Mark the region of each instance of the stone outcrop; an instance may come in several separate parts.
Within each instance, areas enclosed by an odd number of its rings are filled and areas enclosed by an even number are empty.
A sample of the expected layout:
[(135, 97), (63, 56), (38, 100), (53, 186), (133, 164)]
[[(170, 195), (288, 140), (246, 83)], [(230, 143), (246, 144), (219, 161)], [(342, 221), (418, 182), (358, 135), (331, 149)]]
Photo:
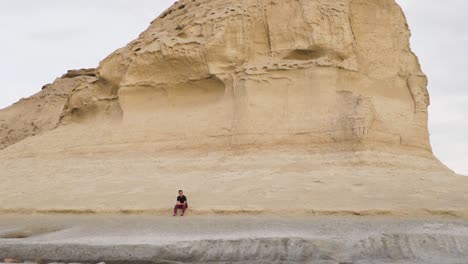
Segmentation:
[(23, 99), (11, 106), (0, 111), (0, 149), (16, 143), (24, 139), (49, 131), (58, 127), (63, 112), (74, 89), (83, 85), (88, 84), (96, 80), (95, 78), (80, 76), (76, 78), (70, 79), (59, 78), (52, 84), (45, 85), (40, 92), (28, 98)]
[[(429, 98), (427, 90), (427, 79), (409, 45), (410, 33), (403, 13), (394, 0), (267, 0), (187, 0), (178, 2), (152, 22), (150, 27), (135, 40), (104, 59), (97, 69), (70, 71), (38, 94), (0, 112), (0, 148), (0, 177), (14, 193), (0, 202), (0, 207), (52, 210), (148, 210), (153, 206), (165, 209), (167, 196), (175, 189), (187, 185), (199, 198), (199, 209), (229, 207), (232, 211), (257, 210), (303, 209), (288, 206), (298, 189), (317, 199), (333, 199), (323, 205), (307, 205), (307, 209), (340, 210), (365, 210), (404, 211), (414, 208), (433, 210), (464, 212), (467, 196), (461, 192), (467, 181), (457, 177), (433, 156), (427, 127)], [(242, 193), (270, 197), (272, 202), (254, 204), (238, 196)], [(34, 195), (44, 191), (47, 187), (60, 189), (43, 200), (32, 201)], [(229, 193), (226, 201), (211, 202), (208, 198), (221, 191)], [(53, 184), (31, 187), (31, 183), (44, 181), (54, 178)], [(145, 189), (146, 184), (156, 185), (157, 194), (148, 194)], [(48, 100), (55, 103), (37, 113)], [(392, 195), (404, 189), (398, 199)], [(76, 196), (87, 196), (78, 202)], [(25, 191), (32, 194), (17, 196)]]
[[(409, 48), (409, 33), (404, 16), (394, 1), (303, 1), (181, 1), (163, 14), (136, 40), (105, 59), (99, 67), (99, 77), (119, 87), (119, 99), (124, 115), (123, 123), (135, 126), (139, 123), (161, 127), (156, 133), (173, 135), (177, 139), (184, 140), (189, 131), (190, 136), (185, 144), (191, 144), (191, 138), (213, 136), (227, 138), (226, 145), (310, 144), (333, 144), (343, 142), (369, 142), (395, 147), (414, 147), (424, 151), (430, 151), (427, 127), (427, 115), (428, 99), (425, 78), (416, 58)], [(191, 109), (191, 116), (180, 109)]]
[(58, 78), (51, 84), (44, 85), (41, 91), (31, 97), (23, 99), (11, 106), (0, 111), (0, 150), (8, 146), (30, 137), (41, 134), (54, 129), (60, 125), (72, 122), (78, 123), (85, 119), (86, 120), (100, 116), (110, 119), (114, 116), (120, 117), (120, 110), (115, 89), (109, 88), (96, 78), (95, 69), (82, 69), (80, 70), (70, 70), (60, 78)]
[(73, 78), (77, 77), (84, 76), (96, 77), (96, 69), (92, 68), (88, 69), (70, 70), (65, 74), (61, 76), (63, 77), (60, 78)]
[[(212, 1), (180, 1), (160, 16), (139, 38), (112, 54), (102, 62), (97, 70), (91, 69), (72, 70), (61, 77), (60, 82), (70, 78), (89, 76), (93, 80), (84, 85), (67, 84), (68, 104), (62, 115), (93, 119), (101, 111), (110, 111), (123, 117), (122, 123), (140, 130), (154, 129), (153, 134), (168, 135), (188, 146), (202, 139), (203, 144), (210, 145), (210, 137), (223, 138), (221, 145), (328, 144), (346, 143), (377, 144), (399, 148), (409, 147), (430, 153), (430, 147), (427, 129), (427, 109), (429, 102), (426, 78), (420, 69), (417, 59), (409, 47), (409, 31), (400, 8), (391, 0), (373, 2), (352, 0), (328, 1)], [(115, 101), (115, 107), (97, 106), (99, 101)]]

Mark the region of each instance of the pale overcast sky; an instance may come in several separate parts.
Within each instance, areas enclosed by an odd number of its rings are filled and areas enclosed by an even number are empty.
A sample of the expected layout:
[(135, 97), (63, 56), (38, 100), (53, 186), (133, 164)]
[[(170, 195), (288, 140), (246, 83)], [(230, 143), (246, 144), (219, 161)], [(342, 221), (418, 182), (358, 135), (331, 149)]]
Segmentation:
[[(82, 0), (76, 1), (54, 0), (0, 0), (0, 90), (0, 108), (6, 107), (21, 98), (29, 96), (39, 91), (43, 84), (49, 83), (69, 69), (96, 67), (98, 62), (116, 49), (125, 45), (148, 27), (149, 23), (175, 1), (171, 0)], [(428, 76), (430, 81), (429, 88), (432, 104), (430, 108), (430, 128), (432, 144), (436, 155), (446, 164), (457, 172), (468, 175), (468, 45), (468, 0), (397, 0), (405, 10), (412, 32), (412, 47), (420, 59), (424, 71)]]

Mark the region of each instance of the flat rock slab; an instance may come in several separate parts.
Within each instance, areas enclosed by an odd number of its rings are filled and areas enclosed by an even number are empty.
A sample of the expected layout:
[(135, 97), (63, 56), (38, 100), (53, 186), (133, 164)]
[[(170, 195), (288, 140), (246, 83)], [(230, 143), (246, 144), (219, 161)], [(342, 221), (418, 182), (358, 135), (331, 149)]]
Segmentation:
[(74, 262), (85, 263), (169, 263), (311, 263), (336, 264), (353, 263), (468, 263), (468, 221), (454, 218), (428, 218), (357, 217), (241, 216), (186, 216), (182, 217), (141, 215), (5, 215), (0, 218), (0, 258), (68, 263)]

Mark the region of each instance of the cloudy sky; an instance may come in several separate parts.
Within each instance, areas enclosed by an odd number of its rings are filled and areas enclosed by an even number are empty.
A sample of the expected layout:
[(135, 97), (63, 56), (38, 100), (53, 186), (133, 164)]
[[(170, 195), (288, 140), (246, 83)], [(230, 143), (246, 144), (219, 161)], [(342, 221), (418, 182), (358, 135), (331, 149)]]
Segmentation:
[[(99, 61), (116, 49), (126, 44), (146, 28), (153, 19), (174, 2), (173, 0), (85, 0), (75, 1), (53, 0), (0, 0), (0, 90), (0, 108), (5, 107), (22, 98), (38, 92), (43, 84), (49, 83), (69, 69), (95, 67)], [(397, 0), (405, 10), (412, 32), (412, 47), (419, 57), (424, 71), (429, 77), (430, 83), (429, 87), (432, 103), (430, 110), (430, 128), (432, 144), (436, 155), (446, 164), (457, 172), (468, 175), (468, 19), (466, 12), (468, 8), (468, 0)]]

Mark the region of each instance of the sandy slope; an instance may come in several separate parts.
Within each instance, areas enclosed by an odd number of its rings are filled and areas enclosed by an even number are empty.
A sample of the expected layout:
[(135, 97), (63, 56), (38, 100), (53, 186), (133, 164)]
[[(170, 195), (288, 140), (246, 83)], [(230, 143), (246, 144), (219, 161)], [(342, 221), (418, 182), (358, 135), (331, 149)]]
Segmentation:
[[(269, 149), (250, 148), (158, 150), (164, 142), (145, 142), (137, 144), (116, 139), (118, 143), (92, 144), (92, 137), (98, 131), (90, 129), (77, 135), (71, 134), (76, 128), (65, 129), (61, 128), (39, 137), (29, 139), (8, 148), (0, 153), (0, 174), (3, 191), (0, 205), (1, 211), (50, 211), (137, 212), (142, 211), (167, 213), (174, 203), (177, 190), (184, 189), (189, 198), (191, 211), (199, 213), (276, 212), (354, 214), (451, 214), (468, 218), (468, 179), (448, 172), (446, 168), (431, 157), (377, 152), (367, 150), (348, 152), (339, 151), (324, 153), (303, 147), (279, 146)], [(67, 144), (61, 141), (63, 133), (67, 134)], [(46, 137), (57, 138), (56, 142), (47, 140)], [(41, 146), (32, 151), (29, 146)], [(51, 142), (42, 147), (40, 142)], [(113, 139), (119, 134), (114, 130)]]

